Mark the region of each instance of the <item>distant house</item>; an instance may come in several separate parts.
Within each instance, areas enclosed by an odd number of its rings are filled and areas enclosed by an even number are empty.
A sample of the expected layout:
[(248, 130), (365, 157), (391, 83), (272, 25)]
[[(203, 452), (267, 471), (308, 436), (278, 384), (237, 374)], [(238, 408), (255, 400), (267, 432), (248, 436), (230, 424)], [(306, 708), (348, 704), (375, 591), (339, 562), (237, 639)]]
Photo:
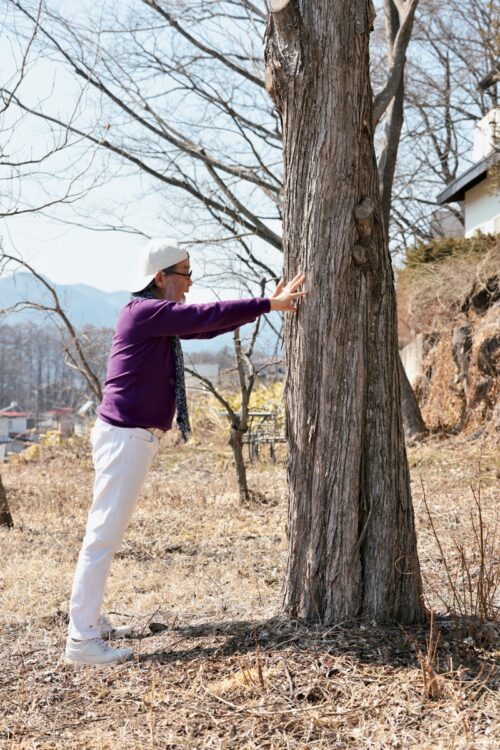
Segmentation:
[(477, 124), (474, 135), (473, 166), (447, 186), (437, 197), (437, 204), (442, 205), (458, 201), (464, 201), (465, 229), (465, 237), (470, 237), (480, 232), (494, 234), (500, 232), (500, 108), (494, 108)]
[(30, 431), (35, 426), (35, 420), (30, 414), (19, 410), (17, 402), (12, 402), (9, 406), (0, 410), (0, 462), (4, 461), (8, 453), (15, 452), (19, 452), (24, 449), (31, 437)]
[(0, 413), (0, 437), (6, 438), (26, 433), (29, 428), (28, 421), (30, 417), (29, 413), (13, 410), (2, 410)]
[(9, 447), (11, 446), (14, 441), (6, 437), (0, 436), (0, 463), (3, 463), (5, 461), (8, 451)]
[(70, 435), (73, 433), (75, 420), (73, 407), (56, 407), (43, 413), (40, 417), (38, 425), (39, 429), (45, 431), (54, 430), (60, 432), (64, 435)]

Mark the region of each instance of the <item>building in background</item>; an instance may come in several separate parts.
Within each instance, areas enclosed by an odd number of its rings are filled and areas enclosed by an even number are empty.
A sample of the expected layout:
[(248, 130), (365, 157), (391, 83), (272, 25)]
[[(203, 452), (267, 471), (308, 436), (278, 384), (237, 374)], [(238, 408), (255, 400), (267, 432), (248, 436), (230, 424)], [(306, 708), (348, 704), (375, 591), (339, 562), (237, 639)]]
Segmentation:
[(41, 414), (38, 424), (38, 428), (39, 432), (56, 431), (65, 436), (69, 436), (73, 434), (75, 421), (74, 409), (71, 407), (56, 407)]
[(437, 204), (442, 205), (457, 201), (464, 201), (465, 237), (471, 237), (479, 233), (490, 234), (500, 233), (500, 108), (494, 108), (477, 124), (475, 130), (473, 155), (474, 165), (448, 185), (446, 189), (437, 196)]
[(34, 424), (34, 418), (27, 412), (20, 411), (17, 403), (13, 402), (7, 407), (0, 410), (0, 462), (4, 461), (8, 453), (14, 452), (18, 452), (24, 448), (26, 443), (31, 437), (29, 430), (33, 428)]
[(5, 410), (0, 410), (0, 437), (5, 438), (11, 438), (18, 435), (22, 435), (26, 433), (30, 427), (29, 423), (30, 415), (29, 413), (10, 408), (3, 409)]

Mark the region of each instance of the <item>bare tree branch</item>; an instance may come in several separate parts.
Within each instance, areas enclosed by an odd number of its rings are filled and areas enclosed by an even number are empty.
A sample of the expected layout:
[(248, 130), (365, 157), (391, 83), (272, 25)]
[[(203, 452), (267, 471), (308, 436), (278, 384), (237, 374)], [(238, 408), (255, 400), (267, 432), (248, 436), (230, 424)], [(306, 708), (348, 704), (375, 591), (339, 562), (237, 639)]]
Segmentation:
[(80, 371), (97, 399), (101, 402), (102, 396), (102, 391), (100, 382), (90, 366), (82, 347), (78, 334), (66, 314), (61, 304), (58, 294), (52, 285), (26, 261), (1, 251), (0, 256), (0, 263), (4, 268), (7, 263), (15, 263), (28, 270), (39, 283), (47, 290), (53, 301), (53, 305), (45, 305), (28, 301), (17, 303), (9, 308), (0, 309), (0, 315), (19, 309), (31, 308), (45, 311), (56, 315), (62, 324), (76, 352)]
[(373, 123), (375, 127), (395, 95), (404, 70), (407, 48), (410, 40), (414, 16), (419, 0), (408, 0), (404, 3), (400, 0), (398, 0), (397, 6), (400, 16), (400, 26), (393, 46), (390, 65), (385, 86), (374, 98), (373, 109)]
[(154, 0), (142, 0), (146, 5), (150, 7), (158, 13), (174, 28), (194, 46), (221, 62), (234, 72), (261, 88), (265, 88), (263, 79), (259, 79), (240, 66), (238, 66), (217, 50), (201, 43), (200, 40), (190, 34), (174, 19), (172, 15), (163, 8)]

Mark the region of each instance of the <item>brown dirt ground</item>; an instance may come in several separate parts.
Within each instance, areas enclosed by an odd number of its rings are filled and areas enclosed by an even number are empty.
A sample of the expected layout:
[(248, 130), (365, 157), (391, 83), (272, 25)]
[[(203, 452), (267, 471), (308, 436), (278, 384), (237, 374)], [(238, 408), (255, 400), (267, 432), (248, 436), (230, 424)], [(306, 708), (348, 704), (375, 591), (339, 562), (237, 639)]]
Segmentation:
[[(397, 748), (491, 750), (500, 746), (498, 599), (490, 602), (491, 623), (477, 623), (475, 602), (461, 599), (462, 576), (475, 588), (478, 578), (475, 495), (480, 484), (486, 548), (482, 580), (498, 581), (498, 495), (500, 468), (497, 445), (468, 438), (433, 439), (409, 450), (421, 561), (428, 603), (440, 614), (434, 634), (439, 639), (432, 665), (423, 670), (430, 629), (383, 628), (374, 623), (349, 622), (330, 627), (288, 621), (278, 615), (286, 548), (286, 498), (284, 456), (274, 466), (264, 457), (250, 471), (250, 485), (259, 491), (253, 504), (239, 506), (230, 457), (222, 437), (180, 448), (169, 438), (162, 447), (121, 550), (112, 567), (105, 605), (114, 620), (135, 625), (134, 660), (121, 666), (75, 669), (61, 661), (67, 621), (67, 598), (84, 525), (92, 479), (90, 456), (86, 443), (63, 449), (45, 448), (37, 461), (9, 463), (1, 469), (16, 528), (0, 530), (1, 567), (0, 660), (0, 746), (14, 750), (30, 748), (112, 750), (118, 748), (209, 749)], [(441, 546), (437, 545), (423, 500), (424, 489)], [(437, 679), (426, 691), (423, 678), (433, 672)], [(454, 599), (443, 560), (459, 594)], [(444, 617), (452, 609), (470, 617)], [(152, 633), (151, 623), (161, 623), (167, 627)]]

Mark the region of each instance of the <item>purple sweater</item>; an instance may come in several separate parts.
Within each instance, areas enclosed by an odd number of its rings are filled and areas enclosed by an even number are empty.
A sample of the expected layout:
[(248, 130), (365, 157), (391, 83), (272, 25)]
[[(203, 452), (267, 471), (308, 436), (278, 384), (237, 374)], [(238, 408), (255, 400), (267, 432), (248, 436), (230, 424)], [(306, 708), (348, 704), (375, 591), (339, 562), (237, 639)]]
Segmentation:
[(120, 313), (112, 343), (102, 402), (98, 410), (101, 419), (115, 426), (130, 427), (154, 427), (166, 430), (171, 428), (175, 411), (175, 368), (171, 342), (171, 337), (208, 339), (233, 330), (239, 326), (254, 321), (259, 315), (270, 312), (270, 300), (265, 298), (257, 298), (196, 305), (186, 305), (162, 300), (138, 298), (130, 301)]

